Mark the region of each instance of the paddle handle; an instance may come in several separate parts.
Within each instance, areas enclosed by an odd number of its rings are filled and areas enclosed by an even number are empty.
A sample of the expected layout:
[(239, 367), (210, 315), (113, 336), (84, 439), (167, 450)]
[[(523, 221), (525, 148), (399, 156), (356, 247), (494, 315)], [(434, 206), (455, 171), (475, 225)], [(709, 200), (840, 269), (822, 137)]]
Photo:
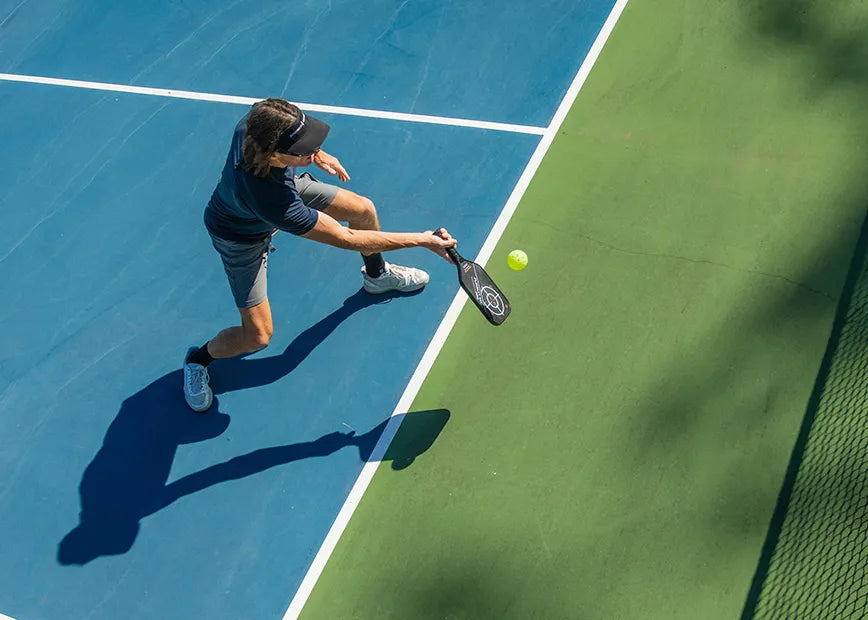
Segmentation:
[[(457, 267), (460, 264), (458, 263), (464, 259), (461, 256), (454, 247), (449, 247), (445, 249), (447, 254)], [(442, 227), (438, 227), (433, 234), (443, 239), (443, 235), (439, 232)]]

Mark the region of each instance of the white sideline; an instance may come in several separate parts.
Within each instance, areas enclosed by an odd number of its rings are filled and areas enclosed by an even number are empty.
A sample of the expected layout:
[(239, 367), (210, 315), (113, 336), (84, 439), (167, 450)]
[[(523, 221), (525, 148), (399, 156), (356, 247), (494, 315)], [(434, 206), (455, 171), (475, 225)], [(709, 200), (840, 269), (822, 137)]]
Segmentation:
[[(36, 76), (0, 73), (0, 81), (19, 82), (135, 94), (243, 105), (251, 105), (262, 98), (255, 98), (179, 90), (146, 87)], [(531, 126), (445, 117), (404, 113), (296, 102), (299, 107), (307, 111), (400, 121), (455, 126), (536, 135), (544, 135), (546, 128)]]
[[(460, 289), (446, 313), (397, 405), (388, 424), (369, 459), (353, 487), (284, 615), (282, 620), (295, 620), (300, 614), (337, 543), (372, 479), (381, 459), (396, 433), (404, 414), (408, 411), (432, 365), (454, 325), (467, 297)], [(483, 265), (487, 262), (547, 151), (588, 76), (629, 0), (617, 0), (614, 6), (555, 114), (482, 247), (475, 261)]]

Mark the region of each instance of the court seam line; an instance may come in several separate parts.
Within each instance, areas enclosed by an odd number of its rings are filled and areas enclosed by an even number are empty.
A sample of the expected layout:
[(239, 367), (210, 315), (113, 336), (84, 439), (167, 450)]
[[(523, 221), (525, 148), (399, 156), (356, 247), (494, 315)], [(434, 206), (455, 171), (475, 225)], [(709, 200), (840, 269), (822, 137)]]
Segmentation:
[[(0, 81), (37, 84), (134, 94), (242, 105), (251, 105), (263, 99), (247, 97), (180, 90), (116, 84), (109, 83), (4, 73), (0, 73)], [(463, 127), (532, 135), (544, 135), (548, 128), (525, 125), (417, 114), (307, 103), (295, 102), (302, 109), (308, 111), (350, 116), (409, 122)]]
[[(409, 410), (454, 325), (467, 299), (466, 294), (459, 288), (393, 412), (387, 425), (324, 540), (284, 615), (282, 620), (296, 620), (303, 609), (350, 519), (361, 500), (404, 417)], [(614, 5), (541, 139), (475, 260), (482, 265), (486, 264), (553, 141), (629, 0), (616, 0)]]

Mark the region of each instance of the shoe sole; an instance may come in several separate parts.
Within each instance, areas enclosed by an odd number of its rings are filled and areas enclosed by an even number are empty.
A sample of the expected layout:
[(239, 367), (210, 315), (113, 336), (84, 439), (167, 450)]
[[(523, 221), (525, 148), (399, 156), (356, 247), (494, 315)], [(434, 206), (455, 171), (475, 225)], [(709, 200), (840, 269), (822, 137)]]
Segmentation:
[(213, 396), (208, 401), (206, 406), (199, 408), (195, 407), (191, 404), (185, 399), (186, 404), (196, 413), (202, 413), (208, 411), (211, 407), (213, 403)]
[(417, 291), (425, 287), (427, 283), (422, 283), (412, 287), (404, 288), (389, 288), (372, 290), (365, 286), (364, 289), (367, 293), (376, 295), (381, 294), (392, 292), (412, 292)]
[(187, 397), (186, 391), (184, 395), (185, 402), (188, 406), (191, 409), (195, 412), (200, 413), (206, 411), (212, 407), (213, 401), (213, 392), (210, 393), (205, 404), (199, 407), (194, 406)]

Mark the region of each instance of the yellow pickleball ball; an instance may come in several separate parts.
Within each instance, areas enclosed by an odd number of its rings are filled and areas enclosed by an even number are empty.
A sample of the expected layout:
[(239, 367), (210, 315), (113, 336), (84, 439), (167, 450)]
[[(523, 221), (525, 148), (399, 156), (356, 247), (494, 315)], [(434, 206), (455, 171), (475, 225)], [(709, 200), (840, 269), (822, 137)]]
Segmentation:
[(516, 249), (512, 251), (508, 254), (507, 261), (509, 267), (514, 270), (522, 270), (527, 266), (528, 258), (524, 251)]

